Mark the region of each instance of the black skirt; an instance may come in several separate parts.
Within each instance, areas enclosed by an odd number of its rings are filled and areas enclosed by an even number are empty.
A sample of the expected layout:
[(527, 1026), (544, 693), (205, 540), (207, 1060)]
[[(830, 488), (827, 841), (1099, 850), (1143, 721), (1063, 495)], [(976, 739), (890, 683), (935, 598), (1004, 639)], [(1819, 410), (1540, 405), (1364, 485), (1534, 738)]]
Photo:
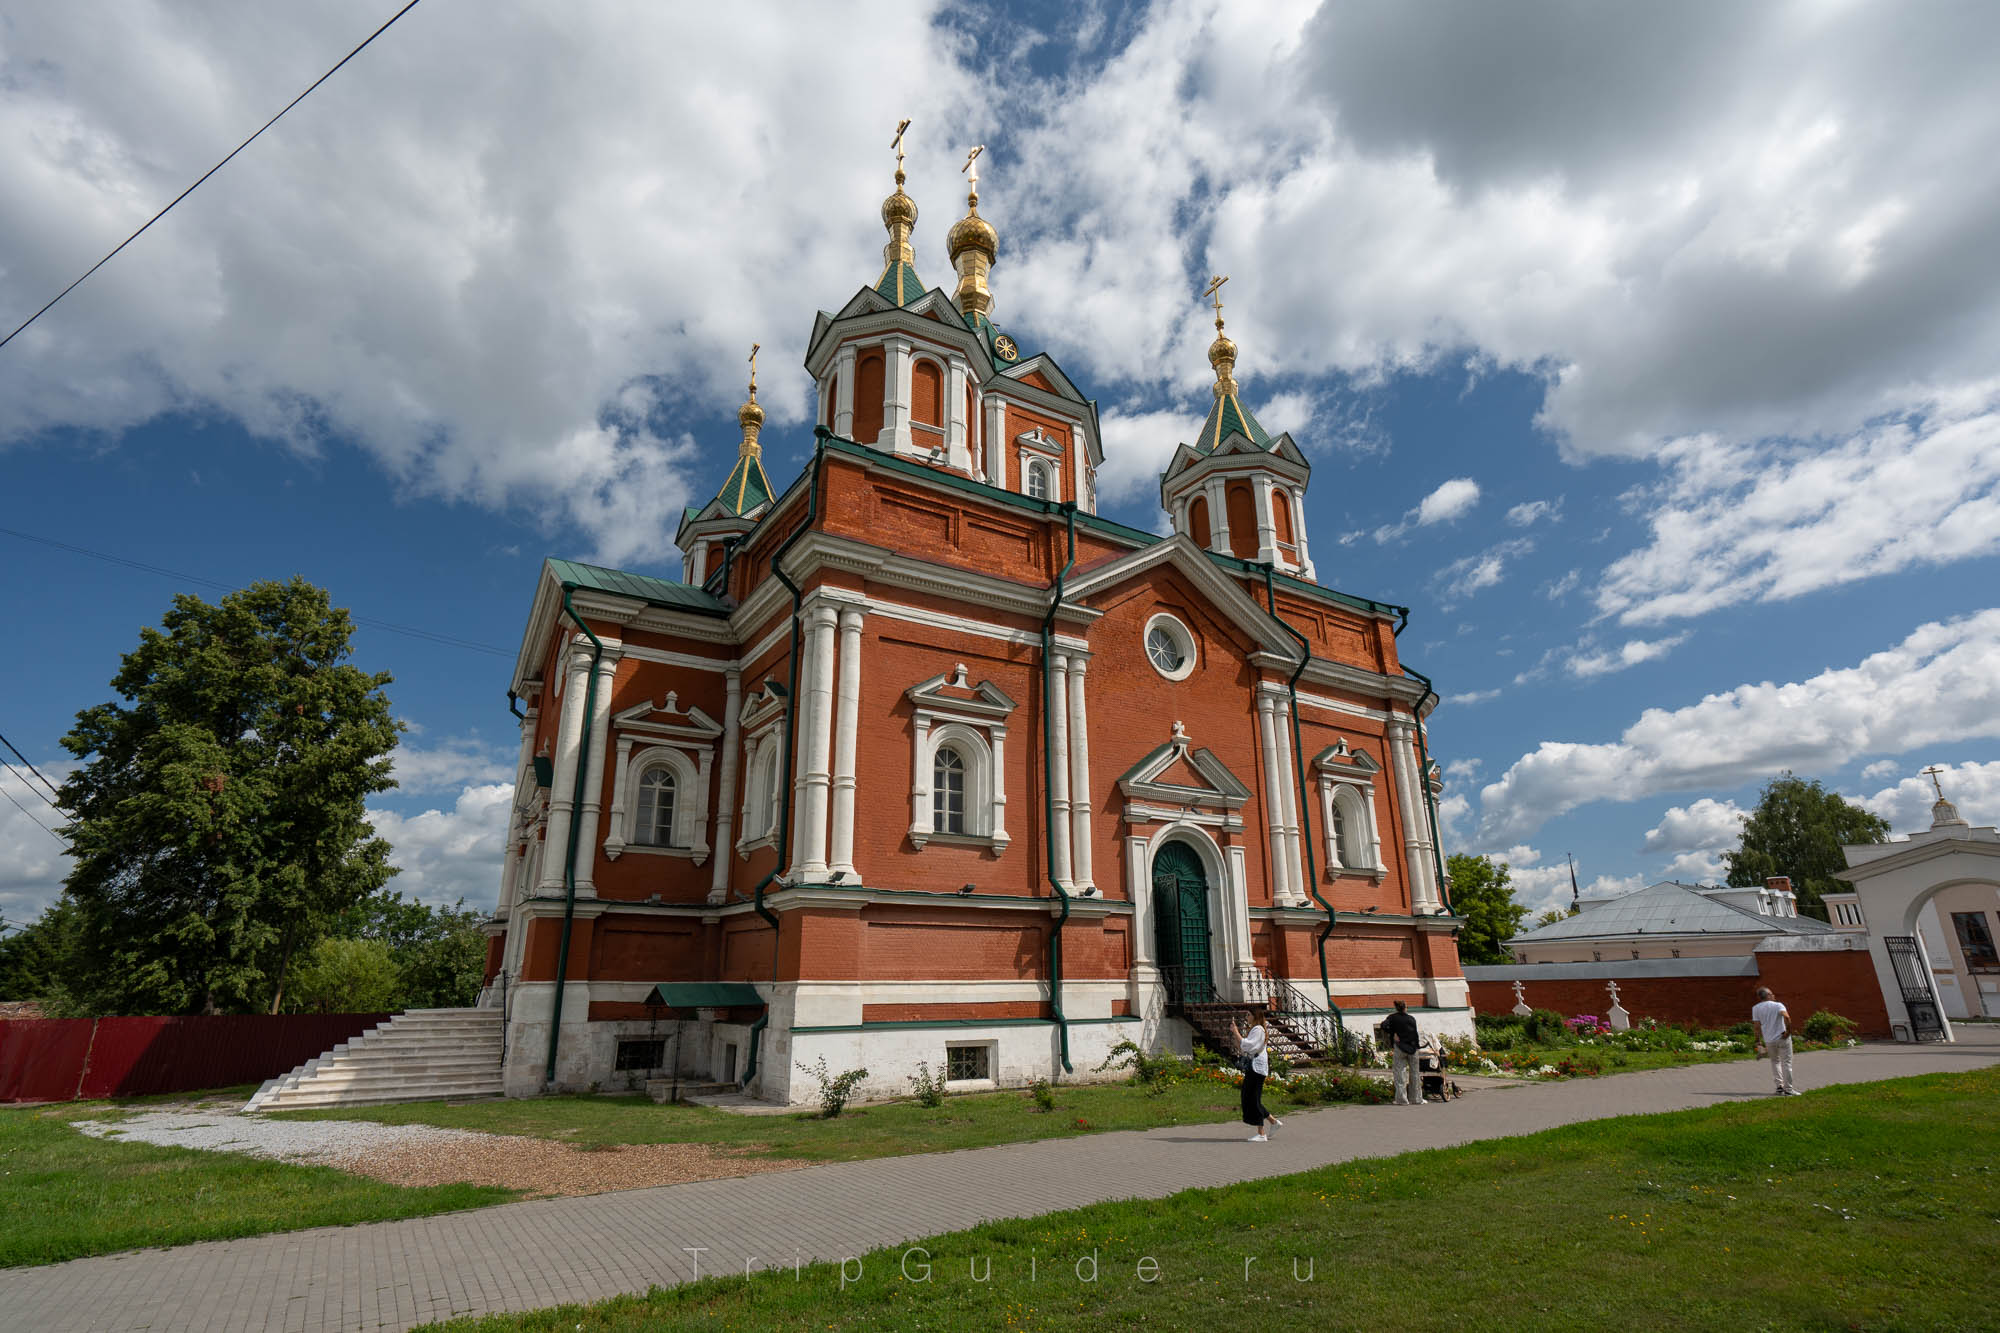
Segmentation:
[(1245, 1074), (1241, 1089), (1242, 1118), (1244, 1123), (1261, 1128), (1270, 1118), (1262, 1103), (1261, 1094), (1267, 1076), (1253, 1071)]

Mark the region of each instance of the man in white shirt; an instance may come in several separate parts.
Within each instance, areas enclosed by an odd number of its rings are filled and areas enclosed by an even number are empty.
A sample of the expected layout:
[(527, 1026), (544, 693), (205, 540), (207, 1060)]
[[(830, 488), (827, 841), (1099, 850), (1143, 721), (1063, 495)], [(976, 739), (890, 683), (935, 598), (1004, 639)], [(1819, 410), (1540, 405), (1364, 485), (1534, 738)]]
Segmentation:
[(1767, 1050), (1771, 1061), (1776, 1085), (1774, 1095), (1790, 1096), (1799, 1094), (1793, 1083), (1793, 1047), (1788, 1008), (1773, 997), (1769, 987), (1759, 987), (1756, 992), (1757, 1002), (1752, 1009), (1752, 1021), (1757, 1025), (1757, 1039), (1760, 1050)]

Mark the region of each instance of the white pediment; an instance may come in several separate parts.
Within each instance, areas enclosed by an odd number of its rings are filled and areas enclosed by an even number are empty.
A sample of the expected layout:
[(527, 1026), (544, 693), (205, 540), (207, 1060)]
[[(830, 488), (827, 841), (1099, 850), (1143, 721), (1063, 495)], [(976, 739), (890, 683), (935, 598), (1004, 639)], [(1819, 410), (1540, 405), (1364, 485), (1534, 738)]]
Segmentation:
[(975, 719), (987, 723), (1003, 722), (1018, 705), (991, 681), (983, 681), (976, 686), (968, 684), (966, 665), (959, 663), (953, 669), (911, 687), (905, 693), (919, 712), (945, 718)]
[(669, 692), (661, 703), (655, 705), (650, 699), (614, 715), (613, 724), (615, 729), (675, 739), (702, 742), (712, 741), (722, 733), (723, 727), (697, 706), (679, 707), (677, 692)]

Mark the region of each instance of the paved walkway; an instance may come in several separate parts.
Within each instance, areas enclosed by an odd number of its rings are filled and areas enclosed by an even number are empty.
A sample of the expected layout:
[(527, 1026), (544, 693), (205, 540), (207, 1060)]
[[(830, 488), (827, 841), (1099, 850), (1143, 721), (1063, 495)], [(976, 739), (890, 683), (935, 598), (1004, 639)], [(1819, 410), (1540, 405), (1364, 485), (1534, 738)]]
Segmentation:
[[(603, 1298), (689, 1279), (697, 1256), (702, 1274), (830, 1260), (994, 1219), (1033, 1215), (1110, 1199), (1163, 1197), (1180, 1190), (1292, 1173), (1331, 1163), (1525, 1133), (1603, 1117), (1699, 1107), (1769, 1093), (1769, 1065), (1758, 1061), (1694, 1066), (1488, 1092), (1426, 1108), (1350, 1107), (1298, 1115), (1268, 1144), (1249, 1144), (1235, 1124), (1187, 1126), (821, 1166), (759, 1176), (509, 1205), (442, 1216), (149, 1250), (0, 1273), (0, 1328), (54, 1330), (301, 1330), (400, 1329), (453, 1315), (518, 1310)], [(1968, 1025), (1956, 1046), (1880, 1046), (1800, 1056), (1796, 1076), (1805, 1089), (2000, 1063), (2000, 1031)]]

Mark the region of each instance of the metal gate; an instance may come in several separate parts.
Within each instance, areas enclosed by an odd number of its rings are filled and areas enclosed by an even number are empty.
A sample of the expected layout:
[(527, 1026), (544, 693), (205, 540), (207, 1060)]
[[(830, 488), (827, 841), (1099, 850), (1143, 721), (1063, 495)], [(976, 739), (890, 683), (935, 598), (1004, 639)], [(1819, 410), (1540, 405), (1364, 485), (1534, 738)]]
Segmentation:
[(1188, 1004), (1213, 1003), (1216, 999), (1211, 962), (1211, 933), (1208, 912), (1208, 883), (1198, 854), (1184, 843), (1170, 842), (1162, 846), (1154, 858), (1153, 887), (1157, 945), (1171, 1013)]
[(1932, 987), (1929, 968), (1914, 936), (1885, 936), (1884, 940), (1910, 1021), (1912, 1038), (1919, 1041), (1943, 1041), (1944, 1031), (1938, 1002)]

